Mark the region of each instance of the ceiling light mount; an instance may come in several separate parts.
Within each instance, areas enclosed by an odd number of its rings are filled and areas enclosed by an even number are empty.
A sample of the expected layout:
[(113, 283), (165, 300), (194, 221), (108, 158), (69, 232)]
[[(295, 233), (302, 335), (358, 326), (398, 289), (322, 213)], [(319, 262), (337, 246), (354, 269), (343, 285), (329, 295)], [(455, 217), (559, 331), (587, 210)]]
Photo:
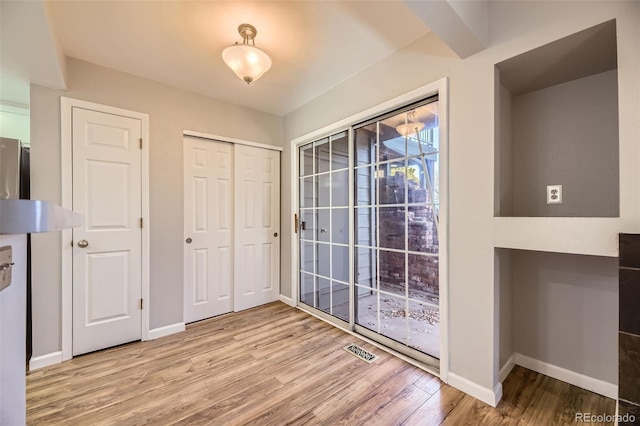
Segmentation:
[(238, 26), (238, 32), (243, 39), (243, 44), (247, 44), (251, 41), (255, 47), (255, 41), (254, 39), (257, 34), (257, 30), (254, 26), (245, 23)]
[(242, 44), (237, 43), (224, 49), (222, 55), (224, 61), (240, 79), (249, 84), (255, 81), (262, 76), (265, 72), (269, 70), (272, 64), (271, 58), (263, 51), (255, 46), (255, 38), (257, 34), (256, 28), (249, 24), (244, 23), (238, 26), (238, 32), (242, 38)]

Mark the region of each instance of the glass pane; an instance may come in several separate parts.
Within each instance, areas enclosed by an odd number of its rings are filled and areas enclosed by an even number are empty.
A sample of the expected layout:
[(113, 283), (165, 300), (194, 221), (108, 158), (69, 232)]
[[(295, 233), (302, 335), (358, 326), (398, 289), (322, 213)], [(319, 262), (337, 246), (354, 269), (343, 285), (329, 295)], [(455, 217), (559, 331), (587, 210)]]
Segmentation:
[(405, 215), (404, 208), (400, 207), (381, 207), (379, 210), (379, 217), (380, 247), (397, 249), (401, 250), (405, 250)]
[(378, 189), (379, 193), (379, 204), (403, 204), (405, 201), (405, 195), (406, 175), (405, 160), (396, 161), (378, 166), (379, 185)]
[(380, 283), (380, 290), (404, 296), (405, 294), (405, 254), (381, 250), (379, 251), (380, 259), (379, 265)]
[(324, 174), (316, 177), (318, 181), (317, 191), (316, 195), (317, 199), (317, 207), (326, 207), (330, 206), (330, 193), (331, 187), (329, 174)]
[(363, 127), (359, 128), (354, 131), (356, 156), (355, 164), (358, 165), (371, 164), (375, 162), (376, 126), (374, 124)]
[(308, 145), (300, 148), (300, 164), (299, 168), (301, 176), (305, 176), (313, 174), (313, 143)]
[(301, 178), (300, 181), (300, 207), (304, 207), (306, 208), (310, 207), (314, 207), (314, 187), (316, 178), (312, 176), (313, 177)]
[(331, 277), (336, 280), (344, 282), (349, 282), (349, 248), (346, 246), (340, 246), (332, 245), (332, 273)]
[(332, 210), (332, 226), (331, 235), (333, 243), (348, 244), (349, 242), (349, 210), (346, 208), (337, 208)]
[(373, 246), (377, 244), (376, 239), (376, 208), (357, 208), (355, 211), (355, 224), (356, 230), (355, 241), (357, 245)]
[(356, 287), (355, 291), (356, 291), (355, 297), (356, 317), (355, 319), (356, 323), (364, 327), (372, 330), (378, 333), (379, 327), (378, 303), (377, 299), (379, 294), (375, 291)]
[(409, 332), (409, 338), (407, 344), (411, 347), (439, 359), (440, 355), (440, 344), (439, 309), (435, 307), (418, 303), (418, 302), (409, 301), (409, 316), (408, 320)]
[(330, 277), (330, 259), (331, 253), (329, 244), (321, 244), (319, 242), (316, 246), (316, 274), (326, 277)]
[(405, 299), (384, 294), (380, 294), (380, 333), (403, 344), (407, 344), (407, 329), (406, 306)]
[(356, 284), (364, 287), (373, 289), (377, 287), (376, 281), (377, 277), (376, 269), (377, 265), (376, 253), (375, 249), (357, 247), (355, 250), (355, 262)]
[(349, 286), (338, 282), (332, 281), (332, 315), (333, 315), (346, 321), (349, 321)]
[(317, 227), (316, 240), (324, 242), (330, 242), (330, 221), (331, 209), (319, 209), (317, 215)]
[(322, 278), (317, 278), (317, 299), (318, 301), (317, 308), (322, 310), (330, 314), (330, 309), (331, 305), (330, 300), (330, 280)]
[(381, 122), (380, 123), (380, 130), (379, 161), (385, 161), (397, 158), (404, 158), (406, 155), (406, 139), (397, 132), (395, 128), (388, 125), (394, 123), (399, 119), (397, 117), (391, 117)]
[(359, 168), (355, 170), (355, 186), (356, 195), (355, 205), (374, 205), (376, 202), (375, 192), (376, 188), (376, 183), (374, 177), (374, 166), (369, 167)]
[(315, 306), (314, 303), (315, 299), (314, 280), (314, 276), (306, 273), (301, 273), (300, 280), (300, 288), (301, 286), (300, 295), (300, 300), (301, 302), (311, 306)]
[(315, 258), (314, 253), (314, 244), (313, 242), (301, 240), (300, 243), (300, 269), (307, 272), (314, 273)]
[(429, 206), (410, 206), (408, 216), (408, 250), (411, 251), (435, 254), (439, 253), (439, 244), (438, 240), (437, 229), (433, 220), (432, 208)]
[(329, 141), (326, 137), (324, 140), (318, 141), (314, 144), (315, 157), (316, 163), (316, 168), (315, 173), (320, 173), (324, 172), (329, 171), (329, 163), (330, 165), (329, 156)]
[(300, 213), (300, 238), (307, 240), (313, 240), (315, 237), (315, 222), (316, 210), (302, 210)]
[(348, 167), (348, 137), (346, 131), (336, 135), (332, 136), (331, 147), (331, 154), (332, 170), (342, 169)]
[(331, 175), (332, 206), (348, 206), (349, 202), (349, 188), (348, 184), (349, 178), (349, 170), (343, 170), (345, 171), (332, 172)]
[[(438, 125), (439, 105), (438, 101), (433, 103), (427, 104), (407, 113), (409, 121), (419, 123), (414, 126), (408, 126), (411, 131), (407, 136), (408, 150), (408, 156), (427, 154), (439, 150), (439, 130)], [(415, 127), (418, 127), (418, 133), (415, 132)]]
[(437, 304), (439, 300), (439, 258), (436, 257), (408, 254), (408, 274), (409, 298), (419, 301), (435, 303)]

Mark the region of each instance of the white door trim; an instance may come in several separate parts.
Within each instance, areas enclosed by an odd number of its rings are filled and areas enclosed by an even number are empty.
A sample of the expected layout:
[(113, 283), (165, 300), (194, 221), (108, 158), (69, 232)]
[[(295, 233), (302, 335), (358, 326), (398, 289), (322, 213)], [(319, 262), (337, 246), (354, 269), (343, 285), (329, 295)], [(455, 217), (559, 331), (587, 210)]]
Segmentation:
[[(149, 260), (150, 238), (149, 201), (149, 118), (148, 114), (118, 108), (65, 97), (61, 97), (61, 183), (62, 207), (71, 210), (73, 206), (72, 201), (72, 109), (75, 107), (134, 118), (141, 120), (142, 149), (141, 170), (142, 175), (141, 188), (142, 216), (144, 225), (142, 229), (141, 276), (142, 297), (144, 301), (142, 313), (142, 340), (149, 340), (149, 314), (150, 310), (149, 295), (149, 283), (150, 267)], [(61, 335), (62, 361), (72, 359), (72, 309), (72, 273), (73, 269), (72, 240), (72, 230), (62, 230), (62, 324)]]
[[(441, 331), (439, 376), (447, 384), (449, 371), (449, 299), (448, 262), (449, 250), (448, 245), (449, 223), (449, 172), (448, 165), (449, 161), (448, 88), (448, 79), (446, 77), (426, 85), (372, 107), (292, 140), (290, 147), (291, 162), (290, 177), (292, 183), (291, 206), (290, 217), (298, 213), (298, 174), (299, 170), (298, 147), (363, 121), (412, 103), (426, 98), (432, 95), (438, 94), (440, 105), (439, 125), (441, 146), (440, 151), (441, 164), (440, 169), (440, 226), (443, 235), (440, 239), (440, 323)], [(291, 238), (292, 255), (291, 270), (291, 299), (294, 304), (298, 306), (298, 270), (299, 250), (297, 238), (298, 234), (292, 231)]]

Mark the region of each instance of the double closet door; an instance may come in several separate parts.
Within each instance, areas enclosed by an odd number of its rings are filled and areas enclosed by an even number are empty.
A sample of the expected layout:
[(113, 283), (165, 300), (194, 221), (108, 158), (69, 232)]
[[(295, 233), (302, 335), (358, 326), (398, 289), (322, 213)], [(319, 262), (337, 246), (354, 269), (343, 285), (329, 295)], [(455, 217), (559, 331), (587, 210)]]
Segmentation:
[(279, 235), (280, 173), (280, 153), (274, 150), (193, 137), (185, 136), (183, 148), (184, 152), (184, 321), (188, 323), (230, 312), (243, 310), (277, 300), (279, 296), (280, 239)]

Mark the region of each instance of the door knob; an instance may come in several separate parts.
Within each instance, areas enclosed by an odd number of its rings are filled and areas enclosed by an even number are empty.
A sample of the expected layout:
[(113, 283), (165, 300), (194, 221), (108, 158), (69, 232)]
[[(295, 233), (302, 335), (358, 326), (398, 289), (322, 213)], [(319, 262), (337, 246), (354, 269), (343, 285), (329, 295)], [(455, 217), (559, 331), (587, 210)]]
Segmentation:
[(184, 241), (188, 244), (191, 244), (192, 243), (192, 239), (190, 238), (188, 238)]
[(274, 237), (278, 237), (278, 233), (276, 231), (273, 235)]
[(84, 248), (88, 247), (89, 244), (87, 240), (79, 240), (77, 244), (79, 248)]

